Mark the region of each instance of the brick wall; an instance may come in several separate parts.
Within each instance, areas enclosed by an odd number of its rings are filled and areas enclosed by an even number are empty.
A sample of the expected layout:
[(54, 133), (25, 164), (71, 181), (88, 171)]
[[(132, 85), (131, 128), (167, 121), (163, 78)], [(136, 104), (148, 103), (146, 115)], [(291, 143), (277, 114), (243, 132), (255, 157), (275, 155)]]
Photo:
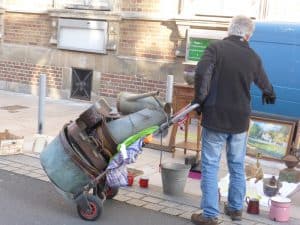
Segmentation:
[(172, 40), (172, 30), (168, 27), (161, 24), (161, 22), (137, 21), (130, 20), (126, 21), (122, 21), (120, 25), (120, 31), (119, 54), (122, 55), (142, 57), (150, 58), (155, 59), (166, 59), (173, 60), (175, 57), (175, 52), (177, 41)]
[(62, 68), (57, 67), (53, 66), (48, 66), (36, 65), (27, 63), (8, 61), (0, 61), (0, 80), (10, 82), (16, 82), (29, 85), (38, 85), (39, 81), (39, 77), (41, 73), (46, 74), (47, 76), (47, 87), (50, 88), (62, 89)]
[(5, 13), (4, 20), (4, 42), (11, 43), (30, 45), (48, 46), (51, 34), (51, 27), (50, 18), (46, 15), (39, 14), (9, 13)]
[(161, 96), (159, 97), (164, 98), (165, 95), (166, 83), (161, 81), (155, 80), (145, 79), (138, 76), (130, 75), (123, 75), (117, 74), (103, 73), (101, 76), (101, 81), (100, 85), (99, 94), (101, 96), (115, 97), (121, 92), (125, 91), (135, 93), (144, 93), (154, 91), (159, 91)]

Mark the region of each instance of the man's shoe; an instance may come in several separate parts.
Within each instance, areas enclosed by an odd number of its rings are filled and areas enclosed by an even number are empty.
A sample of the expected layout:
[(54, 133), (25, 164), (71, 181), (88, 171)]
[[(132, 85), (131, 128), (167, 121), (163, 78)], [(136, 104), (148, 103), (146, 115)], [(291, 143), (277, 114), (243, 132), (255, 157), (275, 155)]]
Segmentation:
[(226, 203), (224, 206), (224, 211), (225, 215), (226, 215), (230, 216), (233, 221), (241, 221), (242, 219), (242, 210), (230, 210), (227, 205)]
[(196, 225), (218, 225), (218, 219), (216, 218), (206, 218), (201, 214), (192, 214), (191, 219), (192, 223)]

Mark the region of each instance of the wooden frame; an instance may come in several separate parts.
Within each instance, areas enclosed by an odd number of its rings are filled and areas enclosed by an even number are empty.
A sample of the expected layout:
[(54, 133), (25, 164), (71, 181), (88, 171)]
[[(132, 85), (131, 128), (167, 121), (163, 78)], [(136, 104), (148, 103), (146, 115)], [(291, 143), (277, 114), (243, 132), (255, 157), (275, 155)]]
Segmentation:
[(300, 150), (300, 119), (297, 124), (297, 130), (295, 139), (295, 143), (294, 147)]
[[(294, 152), (293, 152), (298, 159), (300, 159), (300, 119), (297, 123), (297, 128), (295, 132), (295, 139), (293, 147)], [(300, 165), (298, 164), (297, 168), (300, 168)]]
[(248, 155), (255, 155), (260, 152), (263, 158), (277, 160), (281, 160), (284, 156), (288, 154), (292, 146), (292, 142), (296, 124), (296, 121), (283, 119), (272, 118), (255, 116), (250, 116), (250, 123), (248, 132), (247, 151)]

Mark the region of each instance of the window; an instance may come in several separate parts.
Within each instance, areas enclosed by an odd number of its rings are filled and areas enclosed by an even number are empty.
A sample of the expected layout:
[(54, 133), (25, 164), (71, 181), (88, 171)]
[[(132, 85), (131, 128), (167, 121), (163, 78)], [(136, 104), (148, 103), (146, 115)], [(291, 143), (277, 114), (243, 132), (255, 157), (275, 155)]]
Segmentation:
[(239, 14), (245, 14), (253, 17), (257, 17), (259, 13), (260, 6), (261, 0), (242, 0), (244, 1), (238, 0), (213, 0), (215, 1), (207, 0), (182, 0), (181, 9), (181, 13), (187, 15), (195, 15), (199, 14), (206, 15), (231, 16)]
[(21, 0), (3, 0), (0, 2), (4, 2), (2, 4), (6, 10), (13, 11), (35, 12), (39, 12), (49, 10), (47, 9), (52, 8), (53, 4), (53, 0), (25, 0), (27, 1)]
[(261, 20), (276, 21), (282, 21), (299, 22), (300, 20), (299, 11), (300, 13), (300, 7), (299, 0), (238, 0), (181, 0), (181, 7), (180, 14), (187, 16), (204, 15), (227, 16), (232, 16), (236, 15), (241, 14), (247, 15)]
[(34, 12), (42, 12), (52, 8), (64, 8), (71, 5), (76, 6), (80, 6), (88, 8), (93, 8), (106, 10), (110, 10), (111, 8), (111, 1), (113, 0), (0, 0), (0, 6), (1, 6), (10, 11)]
[(111, 0), (54, 0), (55, 2), (55, 8), (73, 8), (92, 9), (97, 9), (110, 10), (111, 8), (111, 3), (110, 5)]
[(58, 48), (62, 49), (66, 49), (79, 51), (101, 53), (106, 53), (107, 35), (107, 29), (108, 25), (106, 21), (81, 20), (71, 19), (64, 19), (60, 18), (58, 24)]
[(300, 11), (300, 7), (299, 0), (273, 0), (271, 1), (269, 0), (268, 5), (267, 15), (266, 16), (266, 20), (273, 21), (281, 21), (298, 22), (300, 21), (300, 17), (299, 13)]

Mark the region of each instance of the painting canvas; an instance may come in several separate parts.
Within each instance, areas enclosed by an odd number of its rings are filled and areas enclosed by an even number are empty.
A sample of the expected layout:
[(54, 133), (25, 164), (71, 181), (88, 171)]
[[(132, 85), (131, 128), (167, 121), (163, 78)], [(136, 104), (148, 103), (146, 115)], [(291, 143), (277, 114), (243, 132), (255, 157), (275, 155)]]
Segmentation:
[(282, 158), (287, 154), (291, 144), (292, 135), (293, 133), (295, 124), (293, 122), (277, 120), (261, 118), (257, 118), (253, 117), (255, 118), (251, 118), (248, 132), (247, 153), (251, 155), (256, 155), (257, 153), (261, 153), (262, 157), (276, 159), (280, 160)]

